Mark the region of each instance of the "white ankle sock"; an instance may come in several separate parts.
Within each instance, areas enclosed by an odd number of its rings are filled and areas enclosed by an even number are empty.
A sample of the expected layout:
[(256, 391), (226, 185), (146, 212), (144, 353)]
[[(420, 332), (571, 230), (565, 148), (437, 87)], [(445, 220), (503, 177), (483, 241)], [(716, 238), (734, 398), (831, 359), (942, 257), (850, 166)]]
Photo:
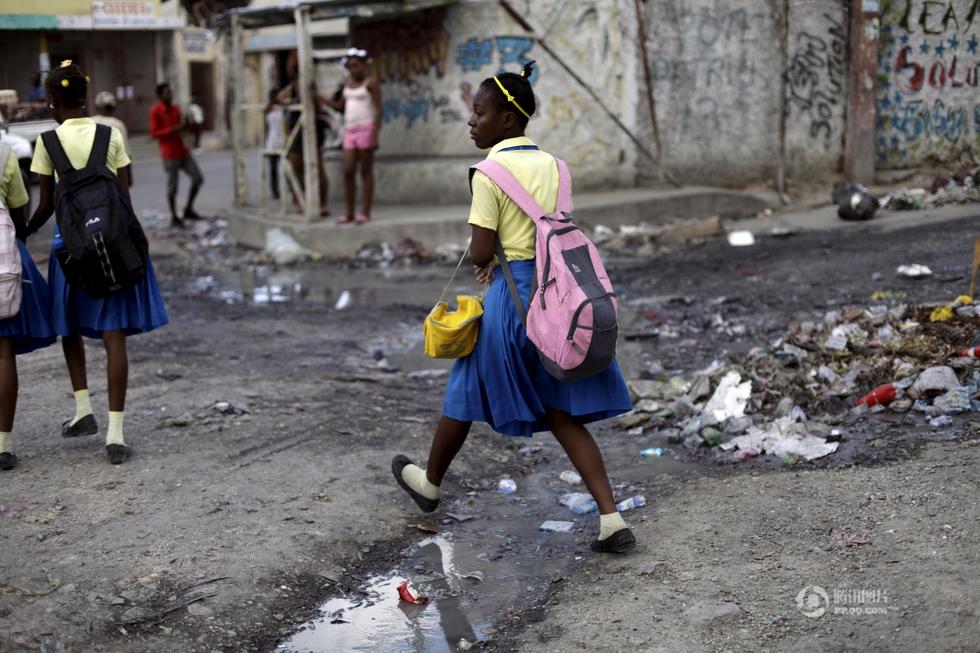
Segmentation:
[(124, 411), (108, 411), (109, 424), (106, 434), (106, 445), (114, 444), (125, 445), (123, 434)]
[(619, 512), (600, 515), (600, 532), (597, 539), (601, 541), (606, 539), (618, 531), (628, 527)]
[(423, 496), (429, 499), (437, 499), (439, 496), (439, 487), (431, 483), (427, 478), (425, 470), (414, 464), (408, 464), (402, 470), (402, 477), (408, 486)]
[(90, 395), (88, 389), (82, 389), (74, 392), (74, 395), (76, 403), (76, 412), (74, 417), (70, 423), (70, 425), (74, 425), (82, 418), (88, 415), (92, 414), (90, 399)]
[(12, 441), (12, 434), (9, 432), (0, 432), (0, 453), (11, 453)]

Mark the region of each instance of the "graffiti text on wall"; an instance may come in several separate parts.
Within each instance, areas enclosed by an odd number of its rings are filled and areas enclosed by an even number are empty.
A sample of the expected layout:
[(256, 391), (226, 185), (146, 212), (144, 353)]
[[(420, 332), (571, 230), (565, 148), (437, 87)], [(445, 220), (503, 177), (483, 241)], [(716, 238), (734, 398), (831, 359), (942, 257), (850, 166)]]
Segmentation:
[(834, 134), (833, 119), (837, 106), (844, 101), (843, 89), (846, 72), (846, 32), (842, 19), (837, 19), (826, 13), (823, 19), (829, 27), (827, 36), (800, 31), (792, 40), (796, 48), (790, 58), (786, 72), (787, 86), (787, 99), (791, 114), (796, 109), (810, 120), (810, 136), (829, 141)]
[[(475, 72), (492, 65), (496, 54), (498, 71), (520, 72), (524, 65), (530, 61), (529, 53), (535, 43), (530, 37), (501, 35), (491, 38), (481, 38), (473, 37), (458, 46), (456, 61), (463, 72)], [(529, 79), (533, 85), (537, 78), (537, 68)]]
[(676, 118), (670, 122), (673, 135), (678, 140), (692, 140), (703, 145), (713, 144), (720, 138), (730, 112), (750, 94), (766, 93), (773, 84), (766, 71), (768, 67), (761, 45), (764, 41), (763, 35), (773, 27), (772, 17), (764, 12), (753, 12), (743, 8), (725, 9), (713, 13), (706, 8), (696, 14), (673, 10), (669, 8), (661, 20), (652, 20), (650, 72), (654, 86), (667, 92), (659, 94), (675, 98), (666, 109)]
[(878, 60), (878, 86), (877, 157), (881, 164), (913, 164), (929, 159), (948, 160), (969, 149), (975, 157), (980, 155), (980, 104), (977, 90), (980, 85), (980, 0), (902, 0), (888, 5), (883, 15)]

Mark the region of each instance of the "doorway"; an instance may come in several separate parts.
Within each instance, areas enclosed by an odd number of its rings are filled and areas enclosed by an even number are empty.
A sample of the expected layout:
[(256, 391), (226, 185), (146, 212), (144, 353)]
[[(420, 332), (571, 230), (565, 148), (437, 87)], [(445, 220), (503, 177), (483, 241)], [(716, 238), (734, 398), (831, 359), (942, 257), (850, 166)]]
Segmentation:
[(190, 62), (190, 91), (192, 100), (196, 100), (203, 110), (204, 114), (203, 131), (214, 131), (214, 109), (215, 105), (214, 96), (213, 64), (208, 62)]

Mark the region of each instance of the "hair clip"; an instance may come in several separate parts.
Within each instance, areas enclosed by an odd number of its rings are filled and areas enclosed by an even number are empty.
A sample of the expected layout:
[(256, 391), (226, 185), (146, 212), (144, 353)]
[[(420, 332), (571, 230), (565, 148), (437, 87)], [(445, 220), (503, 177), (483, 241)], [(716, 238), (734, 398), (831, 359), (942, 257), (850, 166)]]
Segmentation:
[(85, 75), (85, 79), (87, 83), (90, 83), (90, 77), (87, 75)]
[(60, 66), (61, 68), (65, 68), (69, 67), (72, 63), (72, 59), (66, 59), (61, 62)]
[(68, 79), (62, 79), (60, 83), (61, 83), (61, 86), (66, 88), (69, 86), (69, 82)]

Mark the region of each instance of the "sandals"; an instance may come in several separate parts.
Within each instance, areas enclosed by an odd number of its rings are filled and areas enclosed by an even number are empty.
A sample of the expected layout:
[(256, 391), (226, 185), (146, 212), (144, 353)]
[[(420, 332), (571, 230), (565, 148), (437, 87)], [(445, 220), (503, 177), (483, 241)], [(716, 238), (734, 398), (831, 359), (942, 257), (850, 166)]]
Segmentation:
[(402, 476), (402, 471), (412, 461), (403, 455), (398, 455), (393, 458), (391, 465), (392, 472), (397, 482), (401, 488), (407, 492), (423, 512), (432, 512), (438, 507), (439, 499), (431, 499), (422, 495), (411, 488), (404, 480)]
[(83, 417), (72, 426), (71, 420), (65, 421), (62, 426), (62, 437), (66, 438), (70, 438), (91, 435), (98, 433), (98, 427), (94, 415), (90, 414)]
[(335, 221), (339, 224), (345, 224), (350, 223), (355, 220), (348, 215), (339, 215)]
[(592, 542), (591, 549), (596, 552), (603, 553), (614, 553), (621, 554), (626, 553), (631, 550), (636, 546), (636, 539), (630, 528), (624, 528), (617, 531), (607, 538), (603, 540), (596, 540)]
[(364, 214), (360, 214), (355, 217), (355, 222), (358, 224), (363, 224), (368, 222), (371, 220), (370, 216)]

